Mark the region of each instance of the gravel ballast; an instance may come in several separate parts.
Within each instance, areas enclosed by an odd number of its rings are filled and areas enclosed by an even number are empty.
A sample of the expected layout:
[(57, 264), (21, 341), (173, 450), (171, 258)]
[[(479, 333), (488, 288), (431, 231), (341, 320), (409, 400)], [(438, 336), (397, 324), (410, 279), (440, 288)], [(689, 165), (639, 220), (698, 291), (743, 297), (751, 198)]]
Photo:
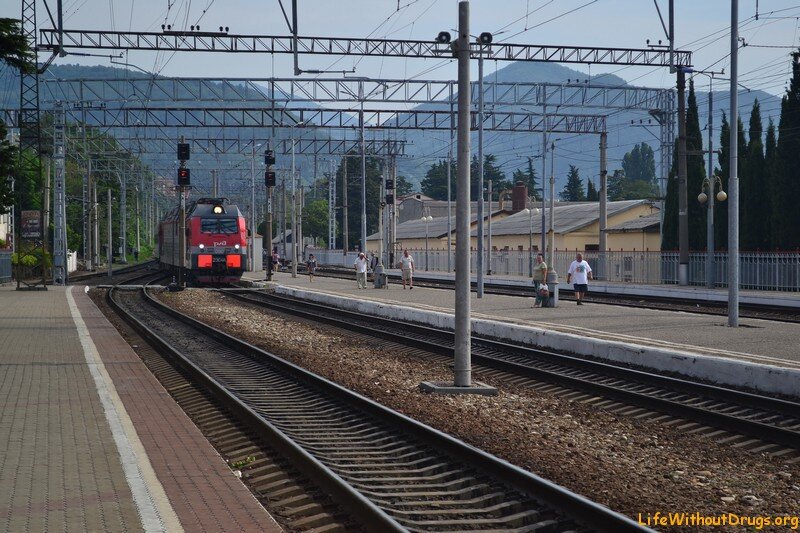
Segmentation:
[[(800, 515), (800, 466), (772, 456), (741, 451), (649, 420), (621, 417), (607, 411), (530, 388), (510, 386), (476, 372), (474, 378), (499, 388), (499, 396), (441, 396), (422, 393), (418, 388), (421, 380), (452, 380), (452, 371), (439, 357), (428, 361), (413, 350), (384, 342), (364, 340), (363, 336), (351, 336), (333, 328), (284, 317), (247, 305), (214, 291), (190, 289), (180, 293), (162, 292), (158, 298), (175, 308), (412, 417), (636, 519), (657, 513), (700, 513), (705, 516), (733, 513), (743, 516)], [(697, 527), (671, 527), (662, 529), (694, 531)], [(714, 528), (716, 531), (741, 531), (740, 527)]]

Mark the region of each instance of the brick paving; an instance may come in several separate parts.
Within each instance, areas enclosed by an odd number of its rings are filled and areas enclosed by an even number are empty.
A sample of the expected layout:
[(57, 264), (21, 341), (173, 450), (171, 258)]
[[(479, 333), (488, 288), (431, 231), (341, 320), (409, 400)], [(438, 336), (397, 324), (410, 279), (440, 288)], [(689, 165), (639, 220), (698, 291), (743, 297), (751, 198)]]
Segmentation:
[[(111, 431), (62, 288), (52, 288), (45, 292), (21, 292), (0, 286), (0, 531), (142, 531), (142, 523)], [(71, 291), (108, 373), (174, 512), (186, 531), (276, 531), (280, 528), (235, 476), (221, 458), (86, 295), (80, 286)]]
[(149, 459), (184, 528), (189, 531), (281, 531), (280, 527), (240, 481), (193, 423), (89, 298), (81, 289), (75, 288), (73, 295), (106, 367), (145, 448)]
[(83, 354), (63, 289), (23, 292), (0, 287), (0, 531), (142, 531), (141, 522), (123, 471), (119, 455)]

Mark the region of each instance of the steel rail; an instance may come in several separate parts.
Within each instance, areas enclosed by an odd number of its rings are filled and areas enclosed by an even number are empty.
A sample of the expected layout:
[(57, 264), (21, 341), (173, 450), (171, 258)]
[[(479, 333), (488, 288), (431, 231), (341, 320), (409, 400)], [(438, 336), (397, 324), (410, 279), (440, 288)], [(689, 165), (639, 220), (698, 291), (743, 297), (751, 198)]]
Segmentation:
[[(526, 471), (461, 442), (448, 435), (433, 429), (251, 345), (167, 307), (142, 290), (147, 305), (190, 328), (195, 336), (209, 338), (220, 344), (261, 364), (266, 360), (269, 367), (285, 375), (308, 390), (348, 405), (354, 412), (367, 413), (369, 417), (404, 435), (413, 437), (447, 457), (454, 458), (461, 463), (490, 477), (562, 513), (595, 530), (614, 531), (642, 531), (646, 529), (628, 518)], [(185, 370), (189, 372), (222, 401), (255, 424), (254, 431), (270, 442), (280, 441), (278, 449), (292, 459), (302, 461), (304, 465), (296, 464), (297, 468), (306, 472), (342, 499), (336, 499), (373, 530), (395, 530), (404, 528), (391, 516), (341, 478), (243, 401), (224, 389), (218, 380), (184, 356), (166, 339), (146, 326), (142, 321), (126, 311), (112, 299), (111, 305), (141, 334), (160, 349), (170, 353)]]
[[(800, 450), (800, 403), (755, 394), (576, 357), (484, 338), (473, 336), (473, 360), (485, 366), (599, 395), (700, 423)], [(303, 300), (248, 291), (244, 293), (228, 291), (232, 297), (311, 319), (445, 355), (452, 356), (452, 332), (373, 316), (368, 317), (370, 325), (366, 325), (364, 315)], [(762, 420), (780, 417), (774, 424), (728, 414), (732, 409), (750, 417), (757, 415)], [(705, 403), (723, 402), (712, 409)], [(650, 392), (640, 386), (656, 388)], [(681, 394), (669, 399), (670, 393)], [(513, 357), (501, 357), (503, 353)], [(623, 384), (613, 382), (622, 379)]]

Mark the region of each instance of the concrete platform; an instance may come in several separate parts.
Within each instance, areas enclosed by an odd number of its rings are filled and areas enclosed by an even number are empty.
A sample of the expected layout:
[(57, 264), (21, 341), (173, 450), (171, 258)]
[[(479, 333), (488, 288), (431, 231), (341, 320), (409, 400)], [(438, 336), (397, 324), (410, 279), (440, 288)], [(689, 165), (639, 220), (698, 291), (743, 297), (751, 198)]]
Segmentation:
[[(713, 289), (697, 286), (655, 285), (632, 283), (619, 283), (599, 281), (592, 281), (589, 292), (630, 297), (643, 296), (684, 299), (700, 302), (728, 302), (728, 290), (723, 288)], [(740, 303), (745, 304), (768, 305), (800, 310), (800, 292), (757, 291), (753, 290), (740, 290)], [(514, 287), (531, 287), (531, 278), (522, 276), (508, 275), (493, 275), (483, 277), (486, 284)], [(418, 271), (414, 273), (415, 279), (435, 281), (440, 280), (453, 280), (454, 273)], [(572, 291), (571, 285), (565, 285), (566, 273), (559, 273), (562, 291)], [(400, 279), (401, 274), (399, 269), (386, 269), (387, 274), (393, 279)], [(473, 274), (472, 279), (473, 283), (477, 283), (477, 278)]]
[(51, 287), (45, 292), (18, 292), (5, 286), (0, 289), (0, 487), (0, 531), (280, 531), (279, 526), (234, 475), (221, 458), (80, 287)]
[[(571, 302), (563, 302), (559, 308), (532, 308), (533, 300), (512, 296), (486, 295), (480, 300), (472, 293), (473, 332), (562, 351), (640, 365), (711, 380), (726, 385), (743, 386), (765, 391), (800, 396), (800, 325), (742, 318), (740, 328), (727, 328), (725, 317), (587, 303), (580, 307)], [(400, 320), (408, 320), (450, 328), (454, 306), (454, 291), (419, 287), (409, 291), (394, 283), (385, 289), (358, 290), (354, 281), (331, 278), (316, 278), (312, 284), (306, 275), (291, 279), (291, 274), (279, 273), (274, 276), (277, 292), (293, 294), (340, 307), (379, 314)]]

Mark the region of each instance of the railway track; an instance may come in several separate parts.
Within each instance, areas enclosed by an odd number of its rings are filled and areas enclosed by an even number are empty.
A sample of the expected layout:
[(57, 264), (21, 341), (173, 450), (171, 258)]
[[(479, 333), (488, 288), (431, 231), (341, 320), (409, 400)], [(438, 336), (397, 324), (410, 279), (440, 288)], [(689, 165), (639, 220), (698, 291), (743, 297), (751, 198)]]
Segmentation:
[(157, 266), (157, 261), (152, 260), (127, 267), (124, 267), (113, 271), (111, 277), (108, 276), (107, 271), (86, 272), (70, 276), (69, 283), (72, 284), (80, 283), (89, 285), (130, 283), (141, 279), (153, 273), (148, 271), (143, 277), (140, 273), (144, 270), (149, 271)]
[(145, 291), (111, 290), (108, 302), (143, 336), (161, 352), (168, 353), (187, 374), (248, 424), (249, 431), (267, 441), (298, 470), (316, 482), (364, 528), (370, 530), (488, 530), (509, 529), (525, 531), (643, 531), (640, 525), (591, 501), (430, 428), (163, 305)]
[[(581, 392), (583, 396), (576, 399), (600, 404), (604, 402), (624, 411), (639, 408), (638, 416), (662, 417), (665, 423), (676, 424), (691, 422), (685, 429), (706, 433), (718, 440), (739, 447), (800, 458), (800, 403), (721, 387), (507, 343), (480, 337), (472, 337), (472, 361), (500, 380), (520, 384), (527, 381), (532, 384), (547, 383), (569, 393)], [(227, 290), (226, 294), (240, 300), (285, 313), (442, 355), (452, 358), (454, 341), (452, 332), (335, 309), (312, 302), (248, 290)]]
[[(727, 315), (727, 304), (723, 302), (715, 302), (656, 296), (632, 296), (593, 292), (589, 291), (584, 298), (584, 302), (631, 307), (675, 311), (722, 316)], [(750, 304), (740, 304), (740, 317), (795, 323), (800, 322), (800, 311), (777, 306)], [(484, 285), (484, 293), (532, 298), (532, 287), (517, 287), (487, 282)], [(317, 269), (317, 276), (344, 279), (353, 279), (353, 274), (351, 270), (332, 267), (325, 267)], [(443, 289), (454, 289), (454, 280), (432, 280), (414, 277), (415, 286)], [(563, 285), (559, 288), (559, 298), (563, 300), (574, 301), (572, 289)], [(400, 283), (399, 276), (389, 275), (389, 283)]]

